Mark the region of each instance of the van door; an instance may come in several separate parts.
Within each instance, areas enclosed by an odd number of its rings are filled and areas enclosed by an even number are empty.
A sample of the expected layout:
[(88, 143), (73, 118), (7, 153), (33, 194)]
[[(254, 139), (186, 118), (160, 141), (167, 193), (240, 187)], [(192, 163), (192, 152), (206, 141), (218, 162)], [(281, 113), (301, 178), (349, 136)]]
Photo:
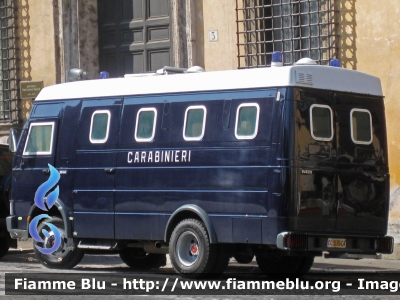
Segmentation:
[[(13, 172), (13, 197), (16, 203), (21, 202), (28, 204), (30, 199), (33, 204), (36, 191), (40, 185), (49, 179), (49, 169), (48, 164), (54, 165), (57, 151), (56, 146), (58, 127), (58, 118), (50, 118), (48, 119), (31, 119), (26, 125), (22, 134), (20, 143), (24, 146), (19, 148), (16, 154)], [(18, 212), (19, 215), (28, 215), (30, 209), (30, 205), (19, 208), (23, 210)], [(21, 222), (26, 222), (25, 217)]]
[(296, 183), (293, 188), (295, 224), (295, 229), (300, 230), (316, 232), (321, 231), (334, 231), (336, 223), (336, 208), (337, 204), (336, 191), (336, 148), (334, 102), (334, 96), (332, 92), (309, 90), (297, 90), (295, 97), (295, 138), (294, 153), (296, 169), (292, 182)]
[(75, 172), (73, 196), (74, 200), (73, 208), (74, 212), (74, 229), (77, 237), (88, 238), (114, 238), (114, 181), (116, 166), (116, 160), (117, 142), (120, 120), (120, 113), (122, 102), (122, 98), (114, 99), (83, 100), (82, 105), (81, 114), (77, 139), (77, 144), (75, 166)]
[(360, 233), (364, 232), (380, 234), (386, 234), (389, 197), (388, 193), (389, 179), (387, 163), (387, 150), (386, 131), (383, 101), (382, 97), (357, 96), (346, 94), (336, 94), (336, 109), (338, 121), (338, 133), (337, 137), (338, 149), (338, 206), (337, 229), (341, 231)]

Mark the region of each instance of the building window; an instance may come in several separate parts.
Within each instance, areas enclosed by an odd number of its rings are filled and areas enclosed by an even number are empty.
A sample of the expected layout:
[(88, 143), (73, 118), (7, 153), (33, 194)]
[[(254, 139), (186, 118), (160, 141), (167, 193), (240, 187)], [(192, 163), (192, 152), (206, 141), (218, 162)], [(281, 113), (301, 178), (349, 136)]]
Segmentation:
[(338, 36), (336, 28), (338, 24), (335, 18), (338, 14), (333, 0), (236, 0), (237, 8), (238, 64), (239, 68), (246, 68), (270, 66), (272, 53), (277, 50), (283, 52), (283, 65), (291, 65), (301, 58), (308, 57), (323, 65), (327, 65), (332, 58), (339, 58), (337, 43)]
[(16, 31), (16, 26), (15, 5), (13, 0), (0, 0), (0, 72), (0, 123), (14, 123), (18, 122), (18, 109), (17, 105), (18, 97), (17, 62)]

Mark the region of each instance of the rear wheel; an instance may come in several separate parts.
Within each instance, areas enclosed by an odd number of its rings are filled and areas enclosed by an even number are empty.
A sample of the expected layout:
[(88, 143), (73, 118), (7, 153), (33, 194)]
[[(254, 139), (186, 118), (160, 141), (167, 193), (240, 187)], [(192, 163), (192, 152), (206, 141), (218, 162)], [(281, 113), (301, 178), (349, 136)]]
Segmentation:
[(139, 248), (126, 248), (120, 251), (120, 256), (121, 260), (131, 268), (134, 269), (142, 270), (146, 269), (159, 268), (166, 265), (166, 254), (150, 254), (146, 253), (143, 249)]
[(217, 247), (217, 257), (214, 265), (210, 273), (211, 278), (212, 277), (216, 277), (222, 274), (228, 266), (230, 260), (230, 256), (229, 247), (226, 245), (222, 244), (218, 244)]
[(238, 263), (243, 264), (249, 264), (254, 259), (254, 255), (246, 254), (237, 254), (233, 256)]
[(4, 257), (8, 252), (9, 248), (9, 246), (7, 238), (1, 238), (0, 241), (0, 258)]
[[(39, 234), (45, 242), (41, 243), (34, 240), (33, 242), (34, 246), (34, 250), (38, 258), (42, 264), (49, 268), (58, 269), (69, 269), (74, 267), (80, 262), (84, 255), (84, 250), (78, 249), (72, 238), (68, 238), (65, 229), (63, 220), (57, 217), (52, 217), (51, 219), (47, 219), (40, 223), (37, 230)], [(54, 242), (54, 233), (51, 228), (44, 223), (50, 223), (57, 227), (60, 233), (61, 237), (61, 243), (59, 248), (54, 252), (50, 254), (44, 254), (35, 247), (36, 245), (42, 248), (51, 248)], [(43, 228), (48, 232), (48, 236), (45, 236), (42, 232)]]
[(285, 275), (287, 276), (291, 275), (300, 276), (306, 274), (311, 268), (313, 263), (314, 257), (302, 256), (277, 256), (257, 255), (256, 257), (258, 265), (261, 271), (265, 274), (269, 276), (281, 276)]
[(201, 221), (194, 219), (187, 219), (180, 222), (175, 228), (171, 236), (169, 247), (171, 262), (176, 272), (180, 273), (183, 276), (193, 278), (198, 278), (211, 273), (214, 271), (219, 271), (224, 268), (225, 262), (225, 258), (223, 264), (219, 265), (215, 265), (218, 253), (217, 245), (210, 244), (209, 236), (205, 227)]

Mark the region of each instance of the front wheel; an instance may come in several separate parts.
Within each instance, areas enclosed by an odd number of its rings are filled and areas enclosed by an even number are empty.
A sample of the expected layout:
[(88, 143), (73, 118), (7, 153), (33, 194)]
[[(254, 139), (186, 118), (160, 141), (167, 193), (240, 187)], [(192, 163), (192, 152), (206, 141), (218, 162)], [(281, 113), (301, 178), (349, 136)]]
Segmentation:
[[(45, 267), (56, 269), (69, 269), (74, 267), (80, 262), (84, 255), (84, 251), (78, 248), (71, 238), (68, 238), (65, 230), (64, 223), (62, 219), (55, 217), (50, 218), (52, 219), (46, 219), (40, 223), (37, 230), (40, 235), (44, 241), (42, 244), (34, 240), (33, 243), (35, 252), (38, 258)], [(36, 245), (42, 248), (51, 248), (54, 243), (54, 233), (52, 229), (44, 223), (50, 223), (57, 227), (60, 233), (61, 237), (61, 243), (59, 248), (54, 252), (50, 254), (44, 254), (35, 247)], [(46, 237), (42, 231), (44, 229), (49, 233)]]
[(187, 219), (180, 222), (175, 228), (171, 236), (169, 247), (171, 262), (176, 272), (180, 273), (183, 277), (198, 278), (213, 272), (217, 257), (218, 252), (217, 245), (210, 244), (209, 236), (205, 227), (201, 221), (194, 219)]
[(145, 270), (146, 269), (158, 268), (162, 267), (166, 265), (166, 254), (150, 254), (146, 253), (143, 249), (139, 248), (126, 248), (120, 251), (120, 256), (121, 260), (131, 268), (140, 270), (141, 269)]

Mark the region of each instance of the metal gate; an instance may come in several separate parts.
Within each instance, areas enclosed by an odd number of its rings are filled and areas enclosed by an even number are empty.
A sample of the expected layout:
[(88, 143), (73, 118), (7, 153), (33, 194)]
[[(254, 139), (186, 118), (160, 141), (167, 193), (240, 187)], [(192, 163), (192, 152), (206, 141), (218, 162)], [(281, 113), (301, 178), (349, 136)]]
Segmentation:
[(119, 77), (125, 74), (154, 71), (165, 66), (172, 65), (171, 21), (171, 11), (170, 0), (98, 0), (99, 28), (99, 43), (100, 65), (101, 71), (108, 71), (111, 77)]

